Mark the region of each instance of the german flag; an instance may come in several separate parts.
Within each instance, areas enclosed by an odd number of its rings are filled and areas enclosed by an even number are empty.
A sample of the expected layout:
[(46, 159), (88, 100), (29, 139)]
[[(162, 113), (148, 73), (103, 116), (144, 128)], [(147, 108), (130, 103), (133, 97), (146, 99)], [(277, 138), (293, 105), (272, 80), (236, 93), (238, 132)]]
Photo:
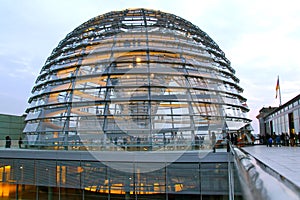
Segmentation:
[(279, 91), (280, 87), (279, 82), (279, 75), (278, 77), (276, 87), (276, 97), (275, 98), (279, 97), (278, 96)]

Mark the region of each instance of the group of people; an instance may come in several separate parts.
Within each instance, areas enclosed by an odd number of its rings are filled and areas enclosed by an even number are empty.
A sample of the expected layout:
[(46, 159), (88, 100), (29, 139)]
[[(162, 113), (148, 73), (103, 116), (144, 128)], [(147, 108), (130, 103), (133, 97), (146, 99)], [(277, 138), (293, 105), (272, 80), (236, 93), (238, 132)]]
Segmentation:
[[(11, 136), (6, 136), (5, 139), (6, 140), (5, 144), (5, 148), (11, 148), (12, 142), (11, 138), (9, 137)], [(21, 136), (18, 141), (19, 148), (22, 148), (23, 141)]]
[(279, 135), (274, 134), (276, 133), (269, 135), (271, 134), (267, 134), (266, 137), (266, 143), (267, 147), (278, 146), (278, 147), (283, 146), (298, 146), (296, 145), (300, 143), (300, 132), (297, 134), (293, 133), (289, 134), (287, 133), (283, 133)]

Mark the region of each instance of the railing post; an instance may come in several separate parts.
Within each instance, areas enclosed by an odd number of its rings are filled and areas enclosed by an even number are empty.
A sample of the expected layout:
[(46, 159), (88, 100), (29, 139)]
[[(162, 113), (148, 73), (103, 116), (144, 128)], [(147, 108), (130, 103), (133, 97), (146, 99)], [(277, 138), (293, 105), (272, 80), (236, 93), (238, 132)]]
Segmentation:
[(231, 163), (231, 159), (230, 159), (232, 155), (230, 149), (231, 151), (231, 145), (232, 145), (230, 141), (227, 138), (226, 141), (227, 145), (228, 159), (228, 178), (229, 194), (229, 200), (234, 200), (234, 181), (232, 169)]

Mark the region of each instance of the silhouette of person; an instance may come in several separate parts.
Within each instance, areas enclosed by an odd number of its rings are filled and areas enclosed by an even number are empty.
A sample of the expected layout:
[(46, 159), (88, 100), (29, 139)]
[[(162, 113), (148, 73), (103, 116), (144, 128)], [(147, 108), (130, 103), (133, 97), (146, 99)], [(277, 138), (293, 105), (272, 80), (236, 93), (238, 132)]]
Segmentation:
[(214, 132), (212, 132), (212, 141), (213, 151), (215, 154), (216, 150), (216, 146), (215, 148), (216, 140), (216, 136)]
[(195, 136), (195, 148), (198, 149), (199, 149), (200, 141), (199, 137), (196, 135)]
[(10, 136), (6, 136), (6, 141), (5, 148), (10, 148), (11, 146), (11, 140)]
[(141, 138), (139, 137), (138, 136), (136, 141), (137, 145), (137, 149), (140, 150), (140, 148)]
[(22, 148), (23, 140), (22, 142), (22, 137), (20, 137), (18, 142), (19, 146), (19, 148)]

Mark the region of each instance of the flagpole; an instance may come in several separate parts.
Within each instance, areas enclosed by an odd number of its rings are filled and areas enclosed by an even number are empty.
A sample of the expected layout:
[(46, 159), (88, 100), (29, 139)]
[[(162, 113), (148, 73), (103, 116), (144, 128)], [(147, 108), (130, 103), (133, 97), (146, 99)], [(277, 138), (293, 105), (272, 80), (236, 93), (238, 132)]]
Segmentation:
[(279, 106), (283, 105), (282, 104), (281, 93), (281, 87), (279, 87)]

